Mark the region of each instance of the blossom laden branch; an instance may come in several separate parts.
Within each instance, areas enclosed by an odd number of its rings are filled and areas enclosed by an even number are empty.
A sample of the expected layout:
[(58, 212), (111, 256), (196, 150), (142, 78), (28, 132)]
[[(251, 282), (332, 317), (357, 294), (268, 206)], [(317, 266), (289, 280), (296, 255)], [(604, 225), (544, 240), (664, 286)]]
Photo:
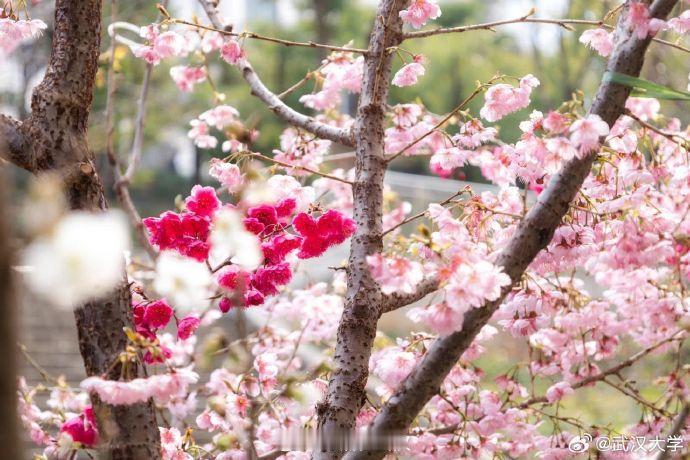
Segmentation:
[[(457, 361), (489, 319), (538, 253), (550, 242), (555, 231), (590, 171), (596, 155), (591, 152), (581, 158), (575, 157), (565, 164), (559, 173), (552, 179), (535, 204), (520, 223), (510, 241), (496, 262), (510, 278), (512, 283), (502, 289), (498, 298), (466, 313), (464, 317), (462, 330), (450, 334), (435, 341), (421, 360), (388, 400), (374, 420), (372, 427), (375, 432), (385, 432), (407, 428), (427, 402), (438, 392), (441, 384)], [(627, 7), (619, 19), (616, 31), (615, 48), (608, 62), (607, 70), (637, 76), (641, 71), (645, 53), (651, 40), (637, 36), (627, 25)], [(604, 81), (601, 85), (589, 113), (599, 117), (611, 126), (624, 112), (624, 107), (631, 90), (627, 87)], [(656, 0), (650, 8), (651, 18), (665, 18), (678, 1), (675, 0)], [(347, 459), (370, 458), (371, 452), (348, 455)], [(374, 457), (381, 458), (383, 453)]]
[[(305, 130), (322, 139), (330, 140), (350, 147), (354, 146), (354, 140), (350, 130), (326, 124), (293, 109), (287, 105), (275, 94), (267, 88), (246, 58), (237, 63), (243, 77), (250, 87), (252, 95), (256, 96), (261, 101), (282, 120), (292, 125)], [(214, 5), (208, 0), (199, 0), (215, 29), (224, 30), (223, 24)]]
[[(528, 14), (515, 18), (494, 21), (485, 23), (462, 26), (437, 28), (433, 29), (409, 32), (404, 34), (404, 40), (423, 38), (439, 35), (455, 33), (461, 33), (479, 30), (485, 30), (494, 31), (495, 27), (507, 25), (524, 23), (529, 24), (533, 24), (556, 25), (570, 31), (575, 30), (570, 26), (577, 25), (582, 25), (596, 27), (600, 27), (609, 30), (616, 28), (602, 20), (566, 19), (534, 18), (535, 11), (531, 10)], [(684, 52), (690, 53), (690, 49), (673, 42), (654, 37), (652, 41), (677, 49)], [(609, 13), (606, 19), (612, 15)]]

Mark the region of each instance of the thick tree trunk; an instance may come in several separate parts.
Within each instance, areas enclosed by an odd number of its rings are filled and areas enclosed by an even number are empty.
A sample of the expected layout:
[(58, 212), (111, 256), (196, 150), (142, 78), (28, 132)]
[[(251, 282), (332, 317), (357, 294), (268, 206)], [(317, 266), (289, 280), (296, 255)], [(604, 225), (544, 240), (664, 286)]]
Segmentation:
[[(87, 138), (88, 121), (99, 54), (101, 26), (101, 0), (57, 0), (55, 8), (55, 28), (49, 65), (44, 79), (33, 93), (30, 117), (22, 123), (0, 116), (0, 156), (36, 174), (47, 172), (58, 173), (62, 178), (71, 209), (98, 212), (105, 210), (107, 206), (101, 182), (96, 171), (93, 153), (89, 148)], [(87, 375), (102, 375), (112, 379), (120, 379), (120, 366), (114, 364), (128, 342), (122, 328), (131, 325), (131, 294), (123, 273), (123, 282), (112, 292), (103, 294), (101, 298), (87, 303), (75, 310), (80, 349), (85, 365)], [(104, 458), (128, 460), (160, 459), (160, 440), (153, 402), (128, 406), (112, 406), (104, 404), (92, 395), (92, 400), (101, 438), (100, 449)]]
[[(366, 257), (382, 250), (382, 211), (384, 176), (386, 168), (386, 159), (384, 151), (384, 121), (391, 71), (391, 55), (387, 48), (399, 45), (402, 38), (402, 22), (398, 13), (406, 7), (407, 1), (385, 0), (380, 3), (376, 17), (365, 62), (364, 79), (354, 129), (356, 147), (355, 180), (353, 186), (354, 211), (353, 216), (358, 228), (352, 238), (348, 267), (348, 285), (344, 310), (337, 333), (337, 343), (334, 358), (334, 367), (325, 399), (317, 407), (320, 428), (326, 436), (336, 436), (354, 427), (356, 418), (365, 400), (365, 386), (367, 382), (369, 361), (378, 321), (382, 312), (384, 297), (367, 264)], [(328, 458), (336, 455), (324, 455)]]
[(0, 408), (0, 445), (2, 449), (4, 458), (17, 459), (23, 458), (21, 448), (22, 444), (18, 429), (17, 396), (16, 380), (17, 380), (16, 308), (14, 300), (13, 281), (11, 266), (13, 260), (10, 241), (9, 215), (6, 204), (7, 193), (5, 187), (7, 180), (6, 174), (0, 169), (0, 319), (0, 350), (4, 350), (0, 355)]

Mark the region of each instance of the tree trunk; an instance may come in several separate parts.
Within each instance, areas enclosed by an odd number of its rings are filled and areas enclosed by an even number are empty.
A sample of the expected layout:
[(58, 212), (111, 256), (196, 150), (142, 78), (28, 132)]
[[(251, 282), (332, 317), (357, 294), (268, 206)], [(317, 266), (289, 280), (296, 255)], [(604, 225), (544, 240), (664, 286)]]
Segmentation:
[[(343, 314), (338, 329), (334, 365), (326, 397), (317, 407), (319, 425), (326, 436), (338, 436), (353, 428), (358, 414), (365, 400), (365, 386), (367, 382), (369, 361), (384, 298), (379, 286), (373, 278), (365, 258), (382, 250), (382, 211), (384, 176), (387, 164), (384, 151), (384, 131), (385, 113), (391, 73), (391, 54), (386, 49), (399, 45), (402, 39), (402, 22), (398, 14), (406, 5), (408, 1), (383, 0), (378, 10), (365, 61), (364, 77), (354, 129), (356, 158), (353, 190), (354, 208), (353, 217), (358, 227), (352, 237), (348, 268), (348, 286)], [(338, 455), (324, 455), (328, 458)]]
[[(57, 0), (55, 8), (55, 28), (49, 64), (44, 79), (33, 92), (30, 117), (21, 123), (5, 117), (0, 117), (0, 155), (36, 174), (47, 172), (59, 174), (63, 180), (66, 195), (71, 209), (100, 212), (107, 208), (102, 185), (94, 164), (94, 156), (88, 145), (87, 136), (88, 121), (99, 54), (101, 26), (101, 0)], [(123, 273), (123, 282), (116, 288), (99, 299), (89, 302), (75, 310), (80, 349), (88, 376), (101, 375), (111, 379), (120, 379), (120, 366), (114, 364), (128, 342), (122, 328), (131, 325), (131, 295)], [(126, 406), (111, 406), (100, 402), (97, 397), (91, 396), (101, 439), (99, 447), (104, 458), (116, 460), (160, 459), (160, 440), (153, 402)]]

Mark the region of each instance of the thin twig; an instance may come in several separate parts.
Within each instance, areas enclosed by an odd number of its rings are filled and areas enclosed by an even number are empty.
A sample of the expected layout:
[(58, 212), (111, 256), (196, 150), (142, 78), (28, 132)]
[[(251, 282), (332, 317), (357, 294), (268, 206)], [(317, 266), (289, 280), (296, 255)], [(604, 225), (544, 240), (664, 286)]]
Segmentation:
[(301, 87), (315, 76), (324, 66), (323, 64), (315, 70), (307, 72), (307, 73), (303, 78), (293, 85), (284, 91), (278, 94), (277, 97), (282, 100), (290, 94)]
[[(399, 223), (386, 230), (382, 234), (383, 237), (400, 227), (424, 216), (427, 214), (428, 210), (424, 210), (424, 211), (409, 217), (403, 220)], [(454, 199), (467, 191), (467, 188), (462, 190), (455, 193), (451, 196), (439, 203), (442, 207), (449, 203)]]
[(19, 350), (28, 363), (37, 371), (46, 382), (54, 383), (59, 385), (60, 381), (58, 378), (52, 375), (35, 360), (28, 352), (26, 346), (21, 343), (18, 343)]
[(274, 158), (268, 157), (259, 153), (255, 152), (246, 152), (245, 154), (254, 158), (257, 158), (265, 161), (274, 163), (283, 167), (301, 170), (316, 175), (322, 176), (322, 177), (341, 182), (346, 184), (353, 185), (353, 182), (336, 176), (325, 173), (320, 172), (304, 166), (296, 165), (281, 161)]
[(478, 85), (472, 93), (468, 96), (456, 107), (450, 112), (430, 130), (407, 145), (385, 160), (389, 163), (417, 144), (430, 135), (447, 122), (455, 115), (466, 107), (468, 103), (488, 86), (492, 84), (499, 77), (492, 77), (487, 83)]
[[(677, 331), (667, 338), (647, 348), (636, 353), (625, 360), (607, 370), (595, 375), (590, 376), (579, 381), (572, 385), (572, 389), (577, 389), (605, 379), (607, 377), (618, 373), (622, 370), (632, 365), (639, 360), (663, 345), (678, 339), (677, 336), (685, 331)], [(518, 405), (516, 408), (523, 409), (535, 404), (548, 402), (546, 396), (532, 398)]]
[[(141, 154), (143, 138), (144, 114), (144, 107), (150, 79), (152, 65), (148, 65), (142, 85), (142, 89), (138, 109), (134, 140), (127, 172), (123, 175), (119, 158), (115, 152), (113, 138), (116, 83), (114, 65), (116, 40), (111, 35), (111, 39), (108, 52), (109, 56), (107, 79), (106, 108), (106, 148), (109, 161), (113, 168), (115, 176), (115, 190), (120, 204), (126, 213), (133, 227), (142, 246), (153, 261), (157, 258), (157, 252), (149, 241), (144, 228), (141, 217), (131, 197), (129, 186)], [(114, 2), (111, 2), (111, 23), (115, 23), (116, 15), (116, 8)]]
[[(585, 25), (604, 28), (608, 30), (613, 30), (614, 26), (606, 23), (602, 20), (564, 19), (535, 18), (531, 17), (535, 12), (532, 11), (526, 15), (516, 18), (495, 21), (485, 23), (454, 27), (440, 28), (410, 32), (403, 35), (404, 40), (410, 39), (423, 38), (438, 35), (454, 33), (460, 33), (478, 30), (488, 30), (493, 31), (494, 27), (506, 25), (523, 23), (556, 25), (572, 31), (574, 29), (569, 25)], [(654, 37), (652, 41), (686, 52), (690, 53), (690, 49), (676, 43)]]
[[(685, 148), (688, 143), (687, 139), (683, 138), (682, 136), (664, 131), (654, 126), (643, 120), (630, 111), (631, 110), (626, 109), (625, 114), (636, 121), (638, 123), (645, 128), (650, 130), (664, 137), (670, 141), (680, 146)], [(682, 142), (678, 140), (678, 139), (682, 139)]]
[(311, 41), (307, 42), (301, 42), (265, 36), (252, 32), (235, 32), (222, 29), (215, 27), (203, 25), (180, 19), (170, 18), (169, 22), (186, 25), (200, 29), (217, 32), (223, 35), (241, 38), (246, 38), (260, 40), (280, 44), (286, 46), (292, 46), (314, 48), (324, 49), (334, 51), (347, 52), (361, 54), (366, 54), (368, 50), (357, 48), (347, 47), (316, 43)]

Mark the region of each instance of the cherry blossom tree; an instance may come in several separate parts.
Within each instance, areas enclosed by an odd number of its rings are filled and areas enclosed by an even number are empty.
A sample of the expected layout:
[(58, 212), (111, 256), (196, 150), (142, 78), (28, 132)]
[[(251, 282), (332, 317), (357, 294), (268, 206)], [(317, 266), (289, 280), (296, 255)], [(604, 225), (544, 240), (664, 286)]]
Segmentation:
[[(690, 99), (690, 95), (638, 79), (650, 45), (688, 52), (679, 39), (689, 31), (687, 11), (669, 19), (677, 0), (626, 1), (599, 20), (523, 16), (490, 23), (439, 28), (428, 24), (443, 14), (435, 0), (380, 0), (366, 48), (293, 41), (235, 30), (220, 17), (215, 0), (199, 0), (209, 21), (175, 17), (161, 4), (158, 22), (141, 26), (119, 22), (111, 4), (107, 124), (112, 127), (116, 101), (113, 59), (118, 42), (146, 65), (131, 152), (125, 164), (114, 151), (109, 129), (108, 155), (115, 172), (117, 196), (152, 264), (130, 263), (124, 280), (122, 250), (128, 243), (117, 217), (109, 213), (85, 136), (100, 44), (101, 2), (58, 0), (51, 63), (35, 93), (27, 121), (1, 117), (2, 158), (35, 173), (57, 172), (71, 212), (59, 211), (48, 232), (39, 233), (22, 255), (36, 273), (27, 282), (39, 294), (59, 293), (63, 304), (74, 307), (87, 377), (76, 390), (58, 382), (42, 389), (20, 382), (20, 415), (33, 441), (43, 447), (46, 458), (70, 458), (80, 451), (99, 450), (113, 458), (215, 459), (383, 458), (390, 449), (380, 442), (403, 436), (405, 454), (414, 458), (571, 458), (580, 453), (615, 450), (605, 443), (619, 436), (624, 446), (615, 458), (668, 457), (682, 452), (688, 436), (688, 369), (682, 362), (689, 317), (686, 292), (690, 263), (688, 132), (678, 119), (662, 116), (659, 98)], [(512, 144), (501, 140), (496, 121), (529, 107), (540, 82), (537, 75), (514, 77), (496, 73), (443, 115), (434, 114), (418, 102), (389, 105), (390, 86), (413, 87), (425, 74), (426, 59), (405, 49), (405, 41), (526, 23), (565, 28), (586, 27), (579, 40), (607, 60), (606, 71), (590, 104), (577, 95), (545, 114), (535, 110), (519, 124), (521, 138)], [(169, 75), (183, 93), (207, 83), (215, 90), (208, 109), (189, 121), (189, 136), (200, 149), (220, 149), (227, 155), (208, 164), (217, 187), (196, 185), (176, 209), (142, 219), (128, 192), (140, 160), (149, 76), (164, 61), (174, 62)], [(389, 165), (403, 156), (428, 157), (431, 170), (443, 178), (468, 164), (477, 166), (497, 191), (479, 194), (467, 187), (413, 215), (409, 204), (390, 197), (384, 178)], [(213, 83), (208, 59), (217, 59), (241, 75), (252, 94), (287, 125), (272, 155), (252, 151), (252, 140), (260, 134), (243, 125), (242, 115)], [(268, 89), (252, 66), (249, 40), (265, 40), (280, 46), (317, 48), (328, 54), (320, 67), (280, 95)], [(582, 389), (606, 386), (623, 395), (641, 414), (626, 427), (593, 426), (572, 415), (563, 402)], [(231, 312), (240, 324), (251, 311), (260, 323), (243, 337), (214, 351), (240, 357), (214, 369), (206, 382), (196, 373), (197, 331)], [(349, 258), (328, 281), (287, 288), (304, 263), (349, 240)], [(520, 344), (525, 358), (491, 380), (477, 362), (498, 335)], [(44, 24), (12, 14), (2, 21), (2, 48), (6, 53), (44, 28)], [(381, 316), (413, 304), (408, 316), (427, 331), (385, 338), (377, 327)], [(652, 356), (660, 365), (655, 381), (638, 382), (625, 377), (625, 371)], [(334, 146), (351, 149), (352, 170), (328, 169)], [(299, 99), (313, 117), (282, 101), (313, 78), (320, 84)], [(303, 433), (317, 431), (321, 443), (280, 439), (284, 432)], [(353, 118), (338, 109), (346, 92), (359, 97)], [(344, 442), (366, 427), (358, 449), (343, 450)], [(37, 407), (35, 393), (49, 388), (48, 411)], [(469, 102), (484, 98), (478, 114), (469, 111)], [(61, 271), (57, 268), (76, 258), (78, 269)], [(664, 31), (681, 36), (676, 42), (659, 38)], [(411, 223), (425, 223), (415, 234), (406, 230)], [(393, 73), (396, 56), (404, 63)], [(654, 387), (654, 399), (641, 390)]]

